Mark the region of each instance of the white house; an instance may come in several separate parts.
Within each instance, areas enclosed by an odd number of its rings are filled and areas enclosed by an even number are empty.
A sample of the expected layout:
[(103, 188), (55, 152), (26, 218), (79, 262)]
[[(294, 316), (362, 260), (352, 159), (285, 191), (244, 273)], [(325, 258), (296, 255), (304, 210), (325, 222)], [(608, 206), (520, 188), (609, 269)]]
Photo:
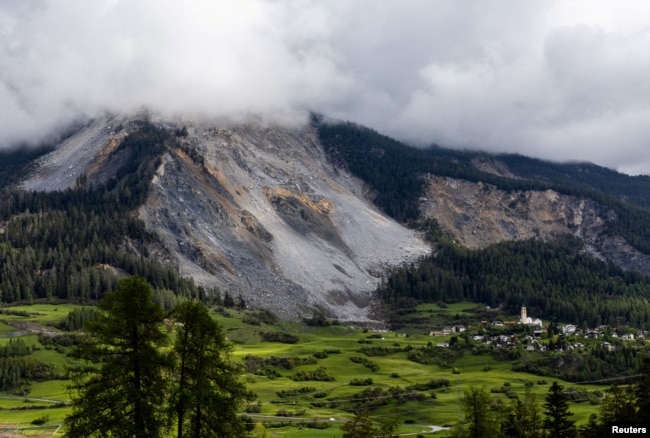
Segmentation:
[(571, 324), (568, 324), (562, 327), (562, 329), (564, 334), (575, 334), (577, 328), (575, 325)]

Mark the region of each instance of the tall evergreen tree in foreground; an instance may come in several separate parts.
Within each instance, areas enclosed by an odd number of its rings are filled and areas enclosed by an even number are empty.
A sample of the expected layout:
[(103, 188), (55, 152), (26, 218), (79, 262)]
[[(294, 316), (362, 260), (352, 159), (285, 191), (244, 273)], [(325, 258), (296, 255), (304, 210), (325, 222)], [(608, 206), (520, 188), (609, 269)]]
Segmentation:
[(640, 371), (641, 376), (634, 388), (634, 392), (636, 397), (637, 413), (637, 421), (642, 422), (650, 420), (650, 358), (646, 358), (641, 366)]
[(168, 344), (168, 336), (162, 323), (164, 317), (163, 310), (152, 301), (152, 287), (142, 277), (131, 277), (120, 280), (117, 290), (105, 294), (99, 305), (98, 319), (86, 325), (87, 339), (76, 351), (77, 358), (88, 361), (71, 369), (73, 383), (70, 388), (74, 412), (65, 421), (69, 437), (89, 437), (102, 436), (152, 438), (165, 436), (169, 425), (165, 411), (168, 381), (166, 374), (170, 361), (160, 348)]
[(177, 330), (174, 351), (177, 357), (174, 404), (173, 408), (177, 417), (177, 438), (192, 437), (198, 438), (219, 437), (235, 437), (244, 435), (244, 425), (236, 413), (243, 402), (250, 397), (244, 385), (238, 379), (241, 368), (227, 360), (232, 347), (227, 342), (219, 324), (211, 318), (206, 307), (199, 302), (186, 302), (179, 305), (175, 311)]
[(147, 438), (168, 437), (173, 421), (177, 420), (177, 437), (236, 437), (244, 435), (244, 426), (237, 413), (243, 402), (252, 398), (239, 378), (241, 368), (228, 359), (232, 348), (226, 340), (220, 325), (210, 317), (208, 310), (203, 304), (196, 302), (183, 302), (172, 311), (177, 323), (176, 341), (171, 352), (165, 353), (164, 348), (169, 342), (169, 333), (163, 322), (165, 315), (163, 309), (153, 301), (152, 287), (142, 277), (130, 277), (120, 281), (118, 289), (106, 294), (100, 302), (96, 319), (86, 324), (86, 340), (76, 351), (76, 356), (84, 362), (71, 369), (73, 382), (70, 388), (74, 412), (65, 421), (69, 437), (112, 437)]
[(512, 402), (501, 425), (501, 430), (504, 435), (510, 438), (541, 438), (541, 428), (542, 420), (538, 408), (535, 395), (528, 387), (526, 389), (523, 401), (517, 398)]
[(369, 413), (366, 409), (357, 413), (353, 418), (342, 425), (341, 428), (343, 432), (343, 438), (364, 438), (378, 435), (379, 431), (375, 427), (369, 416)]
[(544, 427), (549, 433), (551, 437), (558, 438), (563, 438), (574, 437), (576, 434), (575, 422), (569, 419), (572, 414), (569, 410), (567, 398), (563, 391), (563, 386), (554, 381), (546, 396), (543, 406), (545, 410), (544, 413), (546, 417), (544, 421)]
[(489, 392), (483, 387), (471, 386), (464, 391), (464, 395), (461, 400), (461, 404), (464, 414), (464, 422), (454, 429), (452, 433), (455, 438), (464, 438), (468, 437), (477, 438), (493, 438), (499, 436), (498, 422), (494, 412), (491, 408)]

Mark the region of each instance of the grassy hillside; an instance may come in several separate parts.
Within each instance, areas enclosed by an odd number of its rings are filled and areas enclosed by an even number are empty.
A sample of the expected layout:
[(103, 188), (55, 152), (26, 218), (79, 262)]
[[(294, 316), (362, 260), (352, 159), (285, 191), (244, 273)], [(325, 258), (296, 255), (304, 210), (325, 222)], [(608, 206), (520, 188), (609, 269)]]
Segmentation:
[[(453, 350), (435, 346), (439, 343), (450, 342), (452, 336), (430, 337), (426, 328), (476, 316), (476, 304), (459, 303), (448, 307), (426, 305), (415, 310), (420, 326), (406, 327), (401, 332), (376, 332), (340, 325), (316, 327), (301, 323), (267, 324), (254, 312), (228, 309), (213, 313), (235, 345), (233, 358), (247, 368), (244, 377), (247, 387), (259, 397), (244, 413), (258, 430), (267, 429), (270, 437), (342, 437), (339, 427), (360, 409), (368, 409), (373, 420), (397, 419), (400, 433), (424, 433), (434, 426), (454, 425), (459, 419), (459, 398), (469, 385), (490, 388), (494, 406), (506, 406), (514, 398), (522, 396), (528, 386), (536, 395), (540, 406), (549, 386), (556, 379), (512, 370), (513, 360), (499, 360), (489, 351)], [(43, 436), (51, 436), (70, 411), (64, 369), (71, 359), (66, 355), (71, 347), (41, 342), (44, 336), (64, 334), (55, 325), (80, 306), (65, 304), (36, 304), (3, 308), (0, 314), (0, 346), (7, 345), (11, 339), (20, 339), (33, 350), (29, 357), (50, 364), (61, 379), (38, 382), (28, 379), (17, 388), (0, 393), (0, 424), (13, 424), (32, 432), (39, 430), (35, 426), (45, 426)], [(598, 394), (604, 387), (591, 384), (581, 385), (562, 382), (577, 399), (570, 405), (577, 422), (586, 422), (590, 413), (598, 411)], [(445, 358), (444, 362), (426, 364), (412, 361), (412, 351), (434, 350), (436, 358)], [(269, 333), (276, 333), (275, 338), (296, 343), (268, 342)], [(495, 318), (504, 316), (496, 311)]]

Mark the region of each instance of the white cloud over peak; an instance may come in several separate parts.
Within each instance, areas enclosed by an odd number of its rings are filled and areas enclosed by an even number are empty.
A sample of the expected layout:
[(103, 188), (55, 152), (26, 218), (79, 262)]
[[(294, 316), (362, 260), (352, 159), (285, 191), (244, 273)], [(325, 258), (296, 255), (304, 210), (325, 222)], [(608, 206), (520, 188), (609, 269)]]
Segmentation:
[(95, 116), (103, 111), (130, 112), (146, 107), (168, 114), (241, 117), (251, 113), (282, 122), (300, 119), (310, 110), (366, 124), (397, 138), (416, 143), (520, 153), (555, 160), (586, 160), (630, 172), (650, 172), (650, 153), (647, 148), (650, 131), (650, 5), (642, 1), (617, 2), (600, 0), (471, 2), (410, 0), (402, 2), (374, 0), (243, 0), (233, 1), (193, 0), (182, 2), (168, 0), (28, 0), (0, 3), (0, 148), (23, 142), (38, 143), (79, 116)]

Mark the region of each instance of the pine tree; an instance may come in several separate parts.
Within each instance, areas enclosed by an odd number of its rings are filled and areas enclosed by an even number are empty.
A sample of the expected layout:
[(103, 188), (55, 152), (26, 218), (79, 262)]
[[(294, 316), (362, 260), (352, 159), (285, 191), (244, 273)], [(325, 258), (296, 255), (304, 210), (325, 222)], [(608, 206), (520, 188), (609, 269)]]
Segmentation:
[(553, 382), (546, 396), (543, 406), (545, 410), (544, 413), (546, 416), (543, 423), (545, 429), (549, 432), (552, 437), (557, 438), (574, 437), (576, 431), (574, 422), (568, 418), (573, 415), (569, 410), (567, 398), (563, 392), (564, 387), (556, 382)]
[(624, 424), (634, 422), (636, 417), (636, 410), (634, 394), (630, 388), (624, 389), (614, 384), (608, 392), (602, 402), (600, 409), (600, 418), (603, 425), (615, 423)]
[(535, 395), (528, 387), (526, 390), (523, 402), (518, 399), (514, 400), (505, 417), (501, 429), (505, 436), (512, 438), (537, 438), (541, 436), (541, 418), (539, 414), (538, 406)]
[(176, 319), (178, 324), (176, 342), (174, 348), (178, 361), (176, 372), (177, 380), (175, 384), (174, 410), (177, 417), (177, 438), (192, 437), (198, 438), (219, 437), (235, 437), (244, 435), (244, 426), (237, 414), (243, 402), (251, 398), (245, 387), (238, 379), (241, 371), (240, 367), (229, 361), (229, 354), (232, 347), (227, 342), (219, 324), (211, 318), (207, 309), (203, 304), (196, 302), (186, 302), (179, 305), (175, 311)]
[(638, 382), (634, 387), (634, 392), (636, 396), (637, 414), (637, 421), (644, 422), (650, 418), (650, 359), (646, 358), (640, 368), (641, 377)]
[(344, 433), (342, 438), (364, 438), (376, 436), (380, 433), (374, 425), (372, 421), (369, 417), (369, 411), (365, 410), (358, 413), (350, 420), (341, 426), (341, 429)]
[(491, 438), (499, 436), (497, 422), (494, 413), (490, 407), (490, 398), (489, 393), (485, 388), (481, 387), (470, 386), (465, 392), (461, 402), (464, 413), (464, 423), (463, 427), (458, 429), (466, 430), (467, 436), (475, 438)]
[(72, 413), (65, 421), (69, 437), (88, 437), (103, 436), (149, 438), (165, 436), (168, 424), (165, 406), (168, 380), (165, 373), (170, 361), (160, 350), (169, 341), (162, 322), (164, 316), (161, 308), (153, 302), (151, 286), (142, 277), (129, 277), (120, 281), (117, 290), (106, 294), (99, 304), (97, 319), (86, 326), (87, 341), (76, 350), (77, 357), (89, 362), (71, 369), (73, 382), (71, 386)]

